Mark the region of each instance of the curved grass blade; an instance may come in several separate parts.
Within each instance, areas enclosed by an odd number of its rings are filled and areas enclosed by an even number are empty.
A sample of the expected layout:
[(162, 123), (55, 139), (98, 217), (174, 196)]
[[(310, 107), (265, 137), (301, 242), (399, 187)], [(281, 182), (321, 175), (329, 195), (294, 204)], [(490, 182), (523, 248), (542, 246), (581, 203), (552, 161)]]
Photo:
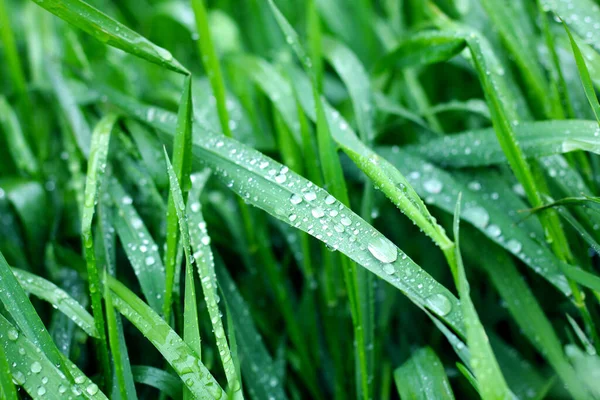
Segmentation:
[(132, 372), (135, 382), (150, 386), (155, 388), (174, 399), (182, 398), (182, 383), (179, 378), (166, 371), (150, 366), (131, 366)]
[[(596, 122), (583, 120), (555, 120), (551, 121), (525, 122), (515, 126), (515, 137), (522, 149), (525, 157), (535, 158), (581, 150), (600, 154), (600, 129)], [(440, 165), (459, 168), (492, 165), (508, 162), (505, 154), (492, 133), (493, 129), (483, 129), (445, 136), (439, 139), (434, 139), (423, 144), (406, 147), (407, 151), (415, 152)]]
[[(174, 173), (178, 180), (182, 182), (184, 192), (190, 189), (189, 176), (191, 169), (191, 144), (193, 109), (191, 93), (191, 76), (187, 76), (185, 80), (180, 103), (179, 108), (176, 133), (174, 137), (173, 150), (174, 161), (176, 170)], [(175, 277), (179, 275), (180, 269), (180, 265), (176, 263), (178, 243), (178, 216), (173, 197), (172, 191), (169, 192), (167, 211), (167, 225), (165, 259), (166, 275), (166, 288), (163, 311), (166, 320), (170, 320), (170, 315), (172, 294)], [(173, 181), (169, 178), (170, 186), (173, 186)]]
[[(387, 97), (380, 93), (376, 93), (374, 97), (375, 99), (375, 104), (380, 111), (387, 114), (396, 115), (401, 117), (412, 122), (421, 127), (427, 130), (431, 129), (423, 119), (412, 111), (396, 103)], [(435, 111), (431, 110), (432, 114)]]
[(15, 268), (12, 268), (13, 273), (24, 290), (29, 293), (48, 302), (68, 317), (89, 335), (94, 338), (99, 338), (99, 334), (95, 325), (94, 318), (86, 311), (84, 307), (63, 290), (51, 282), (26, 271)]
[(109, 114), (100, 120), (92, 134), (91, 144), (85, 188), (81, 227), (83, 247), (86, 263), (89, 288), (96, 331), (100, 337), (96, 345), (100, 358), (100, 362), (105, 378), (110, 374), (108, 347), (105, 328), (106, 324), (102, 307), (101, 278), (97, 267), (92, 228), (92, 222), (95, 208), (106, 165), (111, 134), (117, 119), (117, 114)]
[(108, 191), (118, 210), (113, 222), (118, 235), (136, 276), (139, 280), (142, 292), (150, 305), (155, 311), (160, 312), (163, 307), (163, 298), (165, 291), (165, 277), (163, 264), (159, 255), (158, 248), (134, 207), (132, 198), (126, 192), (115, 178), (110, 178)]
[[(60, 370), (66, 375), (67, 371), (63, 363), (62, 355), (60, 353), (33, 306), (29, 300), (25, 292), (18, 282), (2, 253), (0, 251), (0, 294), (0, 300), (19, 328), (33, 343), (37, 347), (44, 352), (49, 361), (55, 365), (60, 366)], [(11, 359), (10, 353), (6, 355)]]
[(241, 365), (245, 386), (253, 398), (259, 399), (271, 396), (276, 400), (287, 400), (283, 387), (283, 382), (276, 375), (276, 367), (261, 338), (254, 323), (249, 309), (224, 265), (219, 263), (216, 273), (220, 287), (224, 295), (223, 297), (226, 303), (228, 312), (235, 326), (236, 341), (239, 347)]
[(193, 395), (202, 400), (209, 400), (221, 398), (225, 393), (195, 353), (169, 326), (158, 314), (121, 283), (112, 277), (108, 277), (106, 283), (112, 291), (114, 306), (139, 329), (142, 334), (154, 345), (176, 372)]
[(482, 116), (489, 121), (491, 118), (488, 106), (483, 100), (477, 99), (470, 99), (465, 101), (451, 101), (444, 103), (440, 103), (436, 105), (431, 107), (429, 110), (430, 113), (435, 114), (445, 112), (464, 112)]
[(454, 396), (442, 364), (438, 357), (432, 349), (428, 347), (417, 349), (406, 362), (394, 371), (394, 378), (399, 395), (403, 399), (408, 399), (431, 400), (437, 399), (444, 400), (454, 400)]
[(209, 176), (209, 170), (203, 173), (194, 175), (187, 212), (190, 224), (189, 229), (191, 248), (194, 252), (193, 257), (197, 266), (200, 280), (220, 357), (233, 398), (238, 399), (243, 399), (240, 382), (240, 378), (234, 364), (233, 356), (227, 341), (218, 302), (217, 288), (218, 286), (215, 274), (214, 258), (210, 246), (210, 237), (208, 236), (200, 202), (198, 200), (201, 191)]
[(210, 32), (207, 11), (205, 7), (204, 0), (192, 0), (192, 8), (195, 16), (196, 26), (199, 35), (198, 46), (204, 68), (209, 78), (217, 104), (217, 108), (222, 131), (228, 137), (232, 136), (229, 117), (226, 102), (226, 92), (221, 70)]
[[(387, 149), (381, 148), (380, 153), (394, 163), (408, 177), (409, 181), (428, 203), (436, 206), (449, 213), (453, 212), (454, 205), (451, 201), (462, 191), (465, 204), (460, 217), (469, 222), (486, 236), (519, 258), (537, 273), (546, 279), (566, 295), (570, 294), (571, 290), (559, 266), (560, 261), (545, 247), (541, 246), (530, 234), (536, 234), (538, 240), (542, 240), (543, 232), (540, 226), (533, 221), (525, 221), (515, 212), (528, 206), (521, 202), (512, 191), (503, 187), (497, 176), (490, 176), (487, 180), (485, 175), (468, 179), (455, 176), (435, 167), (421, 158), (413, 156), (408, 152), (397, 148)], [(502, 203), (495, 200), (496, 196), (503, 199)]]
[(7, 339), (0, 342), (9, 360), (13, 360), (10, 367), (13, 380), (35, 399), (42, 398), (61, 399), (68, 394), (76, 398), (86, 398), (92, 400), (107, 400), (107, 398), (91, 380), (81, 373), (74, 364), (65, 358), (60, 359), (64, 367), (68, 366), (69, 374), (75, 378), (76, 383), (71, 382), (65, 375), (63, 371), (52, 361), (31, 341), (17, 330), (4, 316), (0, 315), (0, 332), (5, 333)]
[(584, 91), (589, 103), (599, 125), (600, 123), (600, 104), (598, 101), (592, 80), (584, 58), (582, 53), (571, 33), (567, 25), (563, 22), (564, 28), (569, 38), (579, 74)]
[(463, 309), (467, 341), (471, 354), (471, 366), (477, 379), (480, 393), (484, 400), (510, 399), (514, 397), (511, 393), (507, 385), (501, 372), (490, 345), (485, 331), (480, 321), (473, 303), (470, 297), (470, 290), (460, 252), (459, 239), (459, 224), (461, 212), (461, 194), (459, 193), (454, 214), (454, 238), (456, 245), (455, 249), (457, 264), (457, 288), (460, 296), (462, 309)]
[(11, 154), (15, 163), (20, 170), (31, 176), (36, 177), (39, 173), (39, 166), (27, 142), (20, 125), (16, 114), (4, 96), (0, 96), (0, 126), (4, 132), (5, 137)]
[[(214, 171), (217, 177), (250, 203), (264, 210), (279, 219), (310, 234), (333, 248), (338, 250), (405, 293), (413, 302), (428, 307), (426, 299), (430, 296), (438, 293), (448, 297), (448, 304), (451, 310), (446, 314), (437, 310), (431, 310), (451, 324), (458, 332), (462, 332), (461, 323), (462, 317), (455, 298), (416, 264), (401, 252), (393, 263), (394, 268), (391, 275), (384, 271), (382, 262), (376, 259), (367, 248), (359, 249), (354, 245), (360, 237), (362, 243), (366, 246), (370, 240), (377, 241), (381, 234), (346, 207), (342, 205), (333, 198), (329, 198), (327, 192), (264, 155), (234, 140), (207, 131), (201, 136), (193, 135), (193, 152), (196, 159)], [(106, 91), (109, 100), (127, 112), (158, 129), (168, 137), (174, 135), (174, 130), (169, 126), (146, 119), (148, 109), (153, 109), (125, 96)], [(415, 274), (423, 277), (423, 292), (411, 277)], [(322, 209), (324, 215), (317, 219), (313, 214), (311, 209), (316, 209), (315, 214), (320, 217)], [(303, 198), (307, 194), (311, 201)]]
[(144, 37), (85, 2), (81, 0), (32, 0), (37, 4), (69, 23), (81, 29), (100, 41), (117, 48), (179, 73), (188, 75), (189, 71), (184, 67), (166, 50), (152, 43)]
[(579, 35), (595, 48), (595, 50), (600, 52), (600, 32), (595, 24), (600, 20), (600, 9), (597, 4), (590, 0), (571, 0), (567, 2), (558, 0), (540, 0), (543, 10), (552, 11), (562, 19)]

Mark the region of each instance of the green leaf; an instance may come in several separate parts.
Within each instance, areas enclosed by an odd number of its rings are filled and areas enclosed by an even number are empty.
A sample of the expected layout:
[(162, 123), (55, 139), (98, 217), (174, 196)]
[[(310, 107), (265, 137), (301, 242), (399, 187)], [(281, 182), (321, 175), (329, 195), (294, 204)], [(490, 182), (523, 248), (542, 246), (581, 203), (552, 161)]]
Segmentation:
[(462, 260), (459, 243), (459, 224), (461, 212), (461, 195), (459, 194), (454, 215), (454, 233), (456, 246), (455, 249), (457, 264), (457, 276), (456, 274), (457, 287), (460, 297), (462, 309), (464, 314), (464, 321), (467, 334), (467, 343), (471, 352), (471, 366), (477, 379), (480, 393), (484, 400), (509, 399), (513, 397), (507, 385), (501, 372), (492, 350), (487, 336), (478, 316), (470, 297), (470, 290)]
[(402, 399), (419, 399), (428, 400), (438, 399), (453, 400), (454, 396), (442, 364), (438, 357), (432, 349), (428, 347), (424, 347), (413, 352), (409, 359), (394, 371), (394, 377), (399, 394)]
[(600, 37), (600, 33), (595, 25), (600, 19), (600, 9), (597, 4), (590, 0), (571, 0), (568, 2), (557, 0), (540, 0), (544, 11), (552, 11), (556, 14), (579, 35), (595, 48), (596, 51), (600, 51), (599, 43)]
[(166, 50), (154, 44), (144, 37), (85, 2), (80, 0), (32, 0), (37, 4), (69, 23), (81, 29), (100, 41), (117, 48), (179, 73), (186, 75), (190, 73)]
[(222, 397), (225, 393), (195, 353), (193, 349), (182, 340), (157, 313), (122, 284), (112, 277), (107, 277), (108, 282), (104, 283), (112, 290), (114, 306), (153, 344), (180, 377), (191, 393), (199, 399), (208, 400)]
[[(71, 362), (65, 358), (60, 359), (60, 368), (50, 359), (31, 341), (14, 327), (7, 319), (0, 315), (0, 332), (6, 332), (7, 340), (2, 340), (1, 344), (8, 358), (12, 362), (10, 367), (12, 376), (15, 382), (24, 389), (34, 399), (42, 398), (61, 399), (68, 393), (76, 398), (84, 398), (92, 400), (107, 400), (106, 396), (99, 390), (98, 386), (88, 378)], [(63, 374), (67, 368), (70, 375), (75, 378), (75, 384)]]
[(20, 170), (31, 176), (36, 177), (39, 173), (39, 166), (29, 146), (23, 133), (15, 112), (4, 96), (0, 96), (0, 126), (4, 132), (4, 136), (7, 140), (10, 152), (15, 163)]
[(85, 309), (85, 308), (66, 292), (51, 282), (26, 271), (15, 268), (12, 271), (25, 292), (32, 294), (37, 297), (46, 301), (67, 316), (89, 335), (95, 338), (99, 338), (99, 336), (94, 319)]
[(182, 383), (179, 378), (166, 371), (150, 366), (132, 366), (132, 371), (135, 382), (147, 385), (157, 389), (174, 399), (181, 398), (182, 388)]

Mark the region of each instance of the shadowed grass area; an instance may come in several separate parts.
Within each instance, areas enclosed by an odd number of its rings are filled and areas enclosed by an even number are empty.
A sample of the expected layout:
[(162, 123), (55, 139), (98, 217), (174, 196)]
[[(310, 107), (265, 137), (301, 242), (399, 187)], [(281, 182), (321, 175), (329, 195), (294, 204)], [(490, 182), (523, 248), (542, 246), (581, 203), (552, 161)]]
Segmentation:
[(0, 0), (0, 169), (0, 398), (5, 399), (331, 399), (600, 399), (600, 270), (599, 155), (600, 5), (593, 0), (49, 0)]

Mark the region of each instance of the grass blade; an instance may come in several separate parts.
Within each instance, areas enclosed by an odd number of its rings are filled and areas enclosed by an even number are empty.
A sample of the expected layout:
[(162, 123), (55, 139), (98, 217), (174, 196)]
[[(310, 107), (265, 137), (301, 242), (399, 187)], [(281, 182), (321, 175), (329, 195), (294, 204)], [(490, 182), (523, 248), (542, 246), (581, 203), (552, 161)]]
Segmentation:
[[(7, 400), (18, 400), (17, 393), (10, 370), (9, 365), (9, 361), (6, 356), (3, 346), (0, 346), (0, 395)], [(15, 334), (12, 331), (11, 334)], [(6, 334), (9, 335), (8, 331)]]
[(3, 128), (4, 134), (14, 161), (18, 168), (30, 176), (35, 177), (39, 175), (39, 166), (29, 146), (23, 133), (16, 114), (10, 105), (3, 96), (0, 96), (0, 126)]
[(503, 377), (488, 340), (487, 336), (478, 316), (470, 297), (470, 290), (460, 252), (459, 241), (459, 224), (461, 212), (461, 195), (459, 194), (454, 215), (454, 233), (456, 246), (457, 274), (457, 286), (464, 315), (465, 328), (467, 333), (467, 343), (471, 352), (471, 366), (477, 379), (481, 396), (484, 400), (509, 399), (513, 397)]
[(181, 398), (182, 388), (182, 383), (180, 379), (170, 373), (151, 366), (132, 366), (132, 371), (135, 382), (154, 387), (174, 399)]
[(113, 303), (116, 308), (139, 329), (142, 334), (147, 337), (180, 377), (191, 393), (199, 399), (206, 400), (223, 397), (224, 392), (201, 361), (195, 354), (194, 350), (181, 339), (157, 313), (122, 284), (112, 277), (108, 277), (106, 284), (110, 287), (113, 295)]
[(442, 364), (435, 352), (429, 347), (417, 349), (406, 362), (394, 371), (394, 377), (399, 394), (401, 398), (429, 400), (438, 399), (453, 400), (454, 396)]
[(99, 338), (99, 334), (93, 317), (87, 312), (83, 306), (63, 290), (49, 281), (26, 271), (15, 268), (12, 271), (24, 291), (48, 302), (74, 322), (89, 335), (94, 338)]
[(100, 41), (117, 48), (179, 73), (186, 75), (190, 73), (166, 50), (154, 44), (134, 31), (81, 0), (32, 0), (37, 4), (60, 18), (81, 29)]

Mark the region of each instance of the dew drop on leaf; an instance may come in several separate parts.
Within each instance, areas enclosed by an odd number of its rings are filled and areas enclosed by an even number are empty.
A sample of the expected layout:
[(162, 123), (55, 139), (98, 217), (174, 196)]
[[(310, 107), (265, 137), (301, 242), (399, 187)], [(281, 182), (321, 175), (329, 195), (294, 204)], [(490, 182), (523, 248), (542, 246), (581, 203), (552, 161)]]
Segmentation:
[(382, 236), (376, 236), (369, 241), (368, 245), (368, 249), (371, 254), (378, 260), (384, 263), (391, 263), (395, 261), (398, 256), (396, 246), (389, 240)]
[(426, 301), (426, 305), (439, 316), (444, 316), (448, 314), (452, 309), (452, 305), (448, 297), (441, 293), (437, 293), (427, 297)]

